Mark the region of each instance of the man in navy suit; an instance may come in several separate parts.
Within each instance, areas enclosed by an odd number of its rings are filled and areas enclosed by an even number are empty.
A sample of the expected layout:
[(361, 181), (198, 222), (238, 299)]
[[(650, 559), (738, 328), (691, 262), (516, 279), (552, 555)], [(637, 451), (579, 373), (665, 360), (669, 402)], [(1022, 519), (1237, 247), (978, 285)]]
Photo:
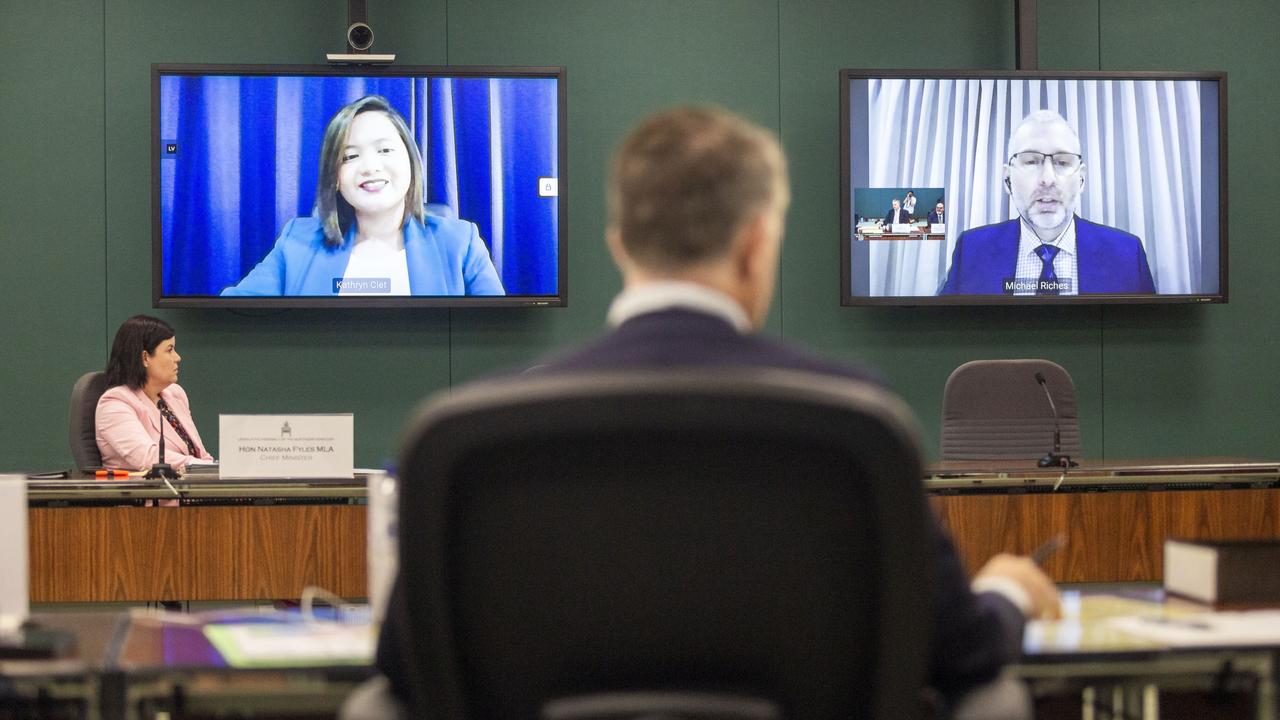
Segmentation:
[(1020, 217), (1016, 219), (968, 230), (957, 239), (948, 274), (938, 294), (1023, 295), (1148, 294), (1156, 292), (1143, 245), (1136, 235), (1081, 219), (1072, 213), (1086, 177), (1079, 139), (1074, 129), (1056, 111), (1040, 110), (1029, 115), (1014, 130), (1008, 142), (1008, 160), (1003, 169), (1003, 185)]
[[(868, 370), (835, 364), (792, 346), (755, 334), (764, 324), (776, 282), (785, 215), (789, 199), (785, 159), (773, 135), (727, 112), (703, 107), (669, 110), (645, 120), (625, 139), (615, 155), (608, 190), (610, 218), (606, 234), (608, 247), (623, 276), (624, 288), (611, 305), (607, 318), (611, 331), (583, 347), (551, 359), (536, 371), (546, 373), (625, 368), (649, 369), (679, 366), (752, 366), (796, 368), (857, 381), (879, 382)], [(991, 678), (1019, 652), (1024, 617), (1057, 614), (1059, 597), (1051, 581), (1027, 558), (1004, 555), (993, 558), (977, 575), (971, 587), (949, 538), (936, 524), (932, 530), (940, 569), (932, 584), (936, 592), (930, 682), (950, 699)]]
[(936, 204), (934, 209), (928, 214), (928, 221), (930, 225), (939, 224), (945, 224), (945, 208), (943, 200), (939, 200)]

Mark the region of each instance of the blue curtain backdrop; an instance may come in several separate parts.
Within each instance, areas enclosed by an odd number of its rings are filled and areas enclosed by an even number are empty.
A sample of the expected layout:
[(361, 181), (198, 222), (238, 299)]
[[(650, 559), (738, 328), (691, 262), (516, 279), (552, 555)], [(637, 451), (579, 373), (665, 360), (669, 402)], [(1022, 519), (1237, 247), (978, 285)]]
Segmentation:
[(344, 105), (367, 94), (382, 94), (409, 122), (423, 156), (425, 194), (434, 211), (477, 223), (508, 295), (554, 295), (558, 287), (557, 198), (538, 195), (539, 177), (558, 177), (557, 87), (552, 78), (359, 78), (355, 77), (165, 76), (160, 85), (160, 203), (164, 293), (168, 296), (214, 295), (235, 282), (264, 257), (289, 219), (312, 214), (321, 141), (328, 119)]

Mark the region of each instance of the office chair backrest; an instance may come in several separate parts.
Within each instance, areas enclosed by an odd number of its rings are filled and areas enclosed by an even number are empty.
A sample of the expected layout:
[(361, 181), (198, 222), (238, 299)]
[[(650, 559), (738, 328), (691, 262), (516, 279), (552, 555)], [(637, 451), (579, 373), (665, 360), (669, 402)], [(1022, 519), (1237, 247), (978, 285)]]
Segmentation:
[(925, 536), (927, 518), (913, 418), (900, 400), (871, 385), (806, 373), (759, 369), (525, 376), (463, 388), (428, 404), (412, 425), (401, 458), (400, 569), (409, 616), (405, 665), (418, 681), (411, 704), (444, 718), (564, 717), (565, 699), (631, 691), (720, 693), (775, 702), (788, 717), (812, 719), (914, 717), (925, 675), (932, 562)]
[(966, 362), (953, 371), (946, 383), (942, 406), (941, 460), (1008, 459), (1032, 459), (1041, 457), (1052, 448), (1054, 419), (1045, 390), (1036, 379), (1037, 372), (1043, 376), (1057, 409), (1061, 431), (1062, 452), (1074, 456), (1081, 454), (1081, 443), (1075, 387), (1065, 368), (1051, 361), (1040, 359), (1015, 359), (1011, 360), (982, 360)]
[(68, 417), (68, 432), (69, 442), (75, 464), (82, 471), (90, 471), (102, 467), (102, 457), (96, 442), (95, 425), (96, 408), (98, 401), (107, 388), (105, 372), (94, 371), (83, 374), (73, 386), (70, 397)]

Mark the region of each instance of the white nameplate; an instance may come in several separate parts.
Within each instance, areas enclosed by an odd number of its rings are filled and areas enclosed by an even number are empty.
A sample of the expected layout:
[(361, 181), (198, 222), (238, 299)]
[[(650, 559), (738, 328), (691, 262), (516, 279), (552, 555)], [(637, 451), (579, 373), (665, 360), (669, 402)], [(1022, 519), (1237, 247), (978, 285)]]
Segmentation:
[(349, 413), (329, 414), (263, 415), (219, 415), (219, 476), (225, 478), (353, 478), (353, 415)]
[(933, 223), (930, 228), (930, 234), (945, 234), (946, 230), (946, 225), (943, 223)]
[(905, 224), (892, 224), (889, 231), (893, 234), (909, 234), (913, 232), (917, 229), (915, 225), (903, 223)]
[(5, 580), (0, 585), (0, 634), (8, 634), (17, 630), (27, 618), (29, 611), (28, 576), (28, 535), (27, 531), (28, 509), (26, 479), (18, 475), (0, 476), (0, 546), (4, 551), (0, 558), (0, 576)]

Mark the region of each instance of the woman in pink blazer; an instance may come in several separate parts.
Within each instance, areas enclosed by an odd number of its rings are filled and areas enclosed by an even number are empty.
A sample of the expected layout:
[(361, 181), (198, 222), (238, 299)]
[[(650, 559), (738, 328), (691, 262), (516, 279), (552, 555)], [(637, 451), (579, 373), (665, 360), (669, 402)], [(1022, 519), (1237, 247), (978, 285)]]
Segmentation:
[(158, 461), (158, 441), (162, 431), (165, 439), (165, 462), (181, 472), (192, 459), (212, 460), (201, 439), (191, 416), (186, 392), (176, 383), (181, 359), (176, 350), (174, 329), (161, 319), (137, 314), (123, 323), (115, 336), (106, 371), (108, 388), (97, 404), (95, 419), (96, 440), (106, 468), (145, 471)]

